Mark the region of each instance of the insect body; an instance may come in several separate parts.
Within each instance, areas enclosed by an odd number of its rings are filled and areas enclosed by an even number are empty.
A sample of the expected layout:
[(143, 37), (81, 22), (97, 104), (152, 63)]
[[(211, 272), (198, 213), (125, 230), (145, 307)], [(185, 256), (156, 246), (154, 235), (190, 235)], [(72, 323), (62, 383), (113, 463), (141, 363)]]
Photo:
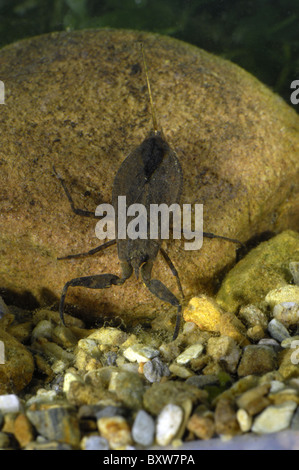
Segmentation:
[[(145, 56), (142, 48), (143, 59), (152, 113), (153, 129), (140, 145), (133, 150), (122, 163), (115, 177), (112, 192), (112, 204), (114, 208), (117, 222), (119, 220), (118, 207), (118, 196), (126, 196), (126, 207), (137, 203), (143, 205), (148, 210), (152, 204), (160, 205), (164, 203), (168, 206), (179, 202), (183, 185), (183, 177), (180, 163), (175, 153), (166, 142), (162, 131), (158, 129), (152, 98)], [(178, 287), (183, 297), (183, 293), (178, 274), (169, 257), (162, 247), (161, 232), (161, 227), (159, 227), (157, 239), (152, 239), (148, 236), (144, 238), (122, 238), (118, 236), (118, 230), (116, 226), (116, 238), (105, 243), (87, 252), (63, 257), (57, 259), (68, 259), (91, 255), (101, 251), (116, 243), (121, 264), (121, 277), (114, 274), (102, 274), (76, 278), (67, 282), (63, 288), (59, 308), (61, 320), (64, 324), (64, 302), (69, 287), (81, 286), (86, 288), (99, 289), (109, 288), (114, 285), (120, 286), (131, 276), (134, 270), (137, 279), (140, 273), (144, 284), (155, 296), (177, 308), (176, 324), (173, 339), (177, 337), (180, 325), (181, 305), (177, 297), (160, 281), (151, 277), (153, 265), (159, 251), (165, 259), (177, 281)], [(62, 185), (73, 211), (79, 215), (91, 217), (95, 217), (95, 213), (76, 208), (63, 179), (53, 167), (55, 173)], [(203, 236), (210, 238), (219, 238), (236, 243), (241, 243), (237, 240), (204, 232)], [(147, 236), (150, 232), (149, 224), (147, 220)]]
[[(151, 204), (160, 204), (164, 203), (168, 205), (179, 202), (183, 184), (183, 179), (181, 166), (177, 157), (164, 138), (162, 131), (158, 131), (153, 105), (146, 63), (144, 53), (142, 48), (143, 59), (144, 63), (152, 113), (153, 129), (141, 144), (131, 152), (121, 165), (114, 180), (112, 192), (112, 204), (115, 210), (116, 220), (118, 220), (118, 196), (126, 196), (127, 207), (135, 203), (143, 204), (148, 210)], [(93, 254), (117, 242), (118, 254), (121, 264), (122, 273), (120, 277), (113, 274), (102, 274), (76, 278), (66, 283), (63, 289), (59, 308), (61, 320), (64, 324), (63, 310), (65, 298), (69, 287), (82, 286), (94, 289), (101, 289), (110, 287), (114, 285), (121, 285), (131, 276), (134, 270), (137, 279), (140, 272), (144, 284), (155, 296), (177, 308), (177, 319), (173, 339), (177, 338), (180, 322), (181, 304), (175, 295), (159, 280), (151, 278), (152, 267), (159, 251), (160, 251), (176, 277), (180, 291), (182, 291), (177, 272), (167, 254), (161, 247), (162, 238), (154, 239), (129, 238), (119, 239), (117, 235), (118, 230), (116, 226), (116, 238), (86, 253), (68, 256), (60, 259), (66, 259)], [(56, 175), (60, 180), (73, 210), (77, 214), (87, 216), (94, 216), (94, 213), (75, 208), (73, 201), (63, 180), (54, 168)], [(149, 234), (149, 224), (147, 228)]]

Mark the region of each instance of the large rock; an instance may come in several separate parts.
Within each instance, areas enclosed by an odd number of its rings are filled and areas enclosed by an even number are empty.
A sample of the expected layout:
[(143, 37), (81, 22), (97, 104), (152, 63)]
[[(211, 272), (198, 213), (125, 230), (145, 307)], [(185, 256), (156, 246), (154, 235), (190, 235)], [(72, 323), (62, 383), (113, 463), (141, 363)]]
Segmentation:
[[(95, 237), (95, 220), (77, 216), (72, 211), (52, 168), (53, 164), (64, 178), (78, 207), (93, 210), (100, 202), (111, 202), (111, 187), (118, 167), (131, 150), (142, 141), (152, 127), (140, 49), (137, 43), (141, 40), (145, 46), (158, 119), (170, 144), (180, 159), (184, 175), (183, 203), (204, 203), (204, 230), (239, 239), (243, 241), (260, 232), (296, 228), (298, 221), (299, 118), (294, 111), (250, 74), (229, 62), (180, 41), (148, 33), (103, 30), (66, 33), (55, 33), (18, 42), (0, 50), (1, 78), (5, 82), (6, 104), (1, 106), (0, 181), (1, 244), (0, 287), (4, 288), (8, 300), (20, 298), (23, 304), (31, 300), (44, 306), (58, 300), (64, 283), (75, 277), (100, 273), (119, 273), (119, 263), (115, 246), (102, 254), (79, 260), (57, 261), (57, 256), (86, 251), (102, 243)], [(175, 313), (175, 309), (157, 299), (133, 277), (124, 286), (98, 291), (71, 287), (66, 301), (75, 307), (75, 312), (90, 319), (101, 319), (119, 316), (125, 323), (157, 319), (156, 327), (169, 324)], [(200, 293), (213, 294), (218, 276), (234, 263), (236, 245), (220, 240), (205, 240), (201, 251), (184, 251), (183, 241), (165, 242), (165, 247), (178, 269), (187, 299), (192, 295)], [(177, 293), (176, 283), (162, 258), (158, 256), (153, 274)]]
[(0, 370), (0, 394), (18, 393), (30, 383), (34, 372), (34, 361), (31, 354), (24, 345), (23, 345), (12, 336), (0, 328), (0, 341), (5, 358), (1, 357)]

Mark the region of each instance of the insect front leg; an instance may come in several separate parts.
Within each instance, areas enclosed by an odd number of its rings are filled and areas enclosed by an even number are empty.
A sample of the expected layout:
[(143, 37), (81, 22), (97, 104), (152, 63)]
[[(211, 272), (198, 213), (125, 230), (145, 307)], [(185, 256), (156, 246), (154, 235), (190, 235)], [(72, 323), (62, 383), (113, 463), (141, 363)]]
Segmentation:
[(61, 296), (59, 307), (60, 318), (64, 326), (65, 325), (64, 316), (64, 306), (65, 300), (67, 293), (69, 287), (84, 287), (94, 289), (103, 289), (111, 287), (113, 285), (122, 285), (131, 275), (133, 270), (131, 266), (126, 263), (122, 263), (122, 273), (121, 277), (113, 274), (102, 274), (76, 278), (71, 280), (66, 283), (63, 289)]
[(54, 166), (53, 165), (53, 170), (55, 175), (59, 180), (70, 204), (72, 210), (75, 214), (88, 217), (97, 218), (94, 212), (81, 209), (75, 207), (71, 194), (69, 192), (64, 180), (61, 176), (56, 170)]
[(181, 316), (181, 305), (179, 301), (173, 293), (160, 281), (156, 279), (151, 279), (151, 274), (153, 265), (153, 261), (148, 261), (141, 266), (140, 270), (143, 281), (145, 285), (150, 291), (152, 293), (157, 297), (162, 300), (172, 305), (173, 306), (177, 307), (177, 315), (175, 329), (173, 336), (173, 341), (177, 338), (180, 326)]

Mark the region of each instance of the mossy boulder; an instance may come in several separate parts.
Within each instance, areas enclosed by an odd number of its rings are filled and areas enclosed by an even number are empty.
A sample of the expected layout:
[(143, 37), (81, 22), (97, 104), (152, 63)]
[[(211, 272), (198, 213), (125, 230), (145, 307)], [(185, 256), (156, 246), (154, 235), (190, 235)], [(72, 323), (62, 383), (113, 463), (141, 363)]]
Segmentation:
[(291, 281), (291, 273), (289, 269), (289, 263), (293, 261), (299, 261), (299, 233), (293, 231), (287, 230), (267, 241), (262, 243), (257, 248), (253, 249), (238, 263), (234, 267), (223, 280), (221, 287), (216, 297), (217, 303), (225, 310), (231, 312), (237, 312), (238, 308), (245, 304), (252, 304), (266, 306), (265, 297), (271, 290), (285, 286)]
[(34, 370), (34, 361), (31, 354), (24, 345), (23, 345), (12, 336), (0, 328), (1, 353), (4, 353), (4, 358), (1, 354), (0, 373), (0, 394), (18, 393), (23, 389), (31, 382)]
[[(77, 260), (57, 261), (58, 256), (87, 251), (101, 243), (95, 236), (95, 220), (74, 215), (52, 168), (53, 164), (64, 178), (77, 206), (93, 211), (100, 202), (111, 202), (111, 188), (117, 170), (128, 153), (144, 139), (152, 126), (139, 43), (144, 42), (158, 120), (169, 143), (179, 157), (184, 172), (184, 186), (181, 203), (204, 203), (204, 230), (245, 241), (259, 232), (295, 228), (298, 220), (299, 117), (285, 102), (252, 76), (234, 64), (178, 40), (153, 34), (133, 31), (100, 30), (54, 33), (21, 41), (0, 50), (1, 78), (5, 84), (5, 105), (1, 105), (0, 179), (1, 249), (0, 287), (4, 289), (6, 300), (31, 305), (50, 305), (58, 300), (64, 283), (75, 277), (101, 273), (119, 273), (119, 263), (115, 246), (100, 255)], [(169, 327), (176, 310), (157, 299), (138, 281), (132, 277), (124, 286), (98, 291), (81, 288), (70, 288), (66, 301), (78, 315), (91, 320), (118, 318), (126, 324), (157, 320), (156, 327)], [(167, 241), (164, 246), (179, 271), (186, 299), (199, 293), (213, 294), (219, 276), (234, 263), (236, 246), (225, 241), (206, 239), (200, 252), (184, 251), (183, 240)], [(153, 275), (178, 294), (175, 280), (159, 254)]]

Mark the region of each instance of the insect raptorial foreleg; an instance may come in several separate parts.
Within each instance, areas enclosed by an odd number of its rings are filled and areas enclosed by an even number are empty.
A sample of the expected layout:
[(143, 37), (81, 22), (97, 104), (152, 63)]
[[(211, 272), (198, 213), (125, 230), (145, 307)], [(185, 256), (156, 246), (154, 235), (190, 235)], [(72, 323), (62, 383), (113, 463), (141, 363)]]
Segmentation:
[(116, 242), (115, 238), (114, 240), (110, 240), (99, 246), (92, 249), (87, 252), (80, 253), (68, 255), (63, 257), (59, 257), (56, 259), (60, 260), (64, 260), (76, 258), (85, 257), (93, 255), (99, 252), (104, 250), (109, 247), (115, 244)]
[(172, 305), (173, 306), (177, 307), (177, 316), (175, 329), (173, 337), (174, 341), (178, 335), (179, 330), (180, 326), (181, 314), (181, 305), (179, 301), (173, 293), (160, 281), (156, 279), (151, 279), (151, 274), (153, 265), (153, 261), (148, 261), (141, 266), (140, 270), (143, 281), (145, 285), (150, 291), (152, 293), (157, 297), (162, 300)]
[(73, 279), (66, 283), (63, 289), (61, 296), (59, 308), (60, 317), (63, 324), (65, 325), (63, 312), (66, 295), (69, 287), (84, 287), (94, 289), (103, 289), (111, 287), (113, 285), (122, 285), (131, 275), (133, 270), (131, 266), (126, 263), (122, 263), (122, 273), (121, 277), (113, 274), (104, 274), (81, 277)]
[(59, 180), (70, 204), (71, 208), (75, 214), (88, 217), (97, 218), (95, 215), (95, 212), (89, 211), (82, 209), (76, 208), (73, 201), (71, 194), (69, 192), (64, 180), (61, 176), (56, 170), (54, 166), (53, 165), (53, 170), (55, 174), (55, 175)]

